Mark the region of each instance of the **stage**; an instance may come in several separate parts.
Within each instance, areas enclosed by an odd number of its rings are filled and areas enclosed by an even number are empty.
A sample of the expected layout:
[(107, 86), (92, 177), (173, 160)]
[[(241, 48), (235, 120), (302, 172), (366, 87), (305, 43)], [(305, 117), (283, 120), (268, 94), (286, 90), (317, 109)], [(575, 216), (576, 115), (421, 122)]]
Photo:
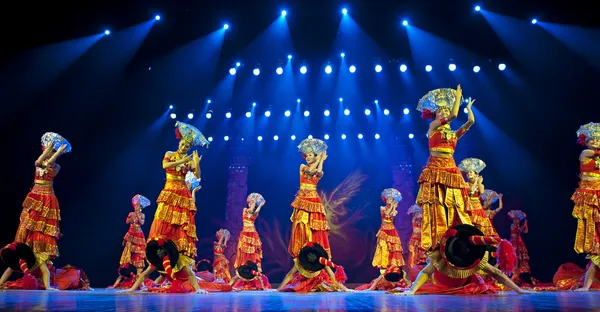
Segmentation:
[(589, 311), (598, 306), (598, 293), (594, 292), (581, 293), (573, 292), (547, 292), (528, 295), (516, 295), (513, 291), (494, 295), (459, 296), (424, 295), (411, 297), (401, 297), (373, 291), (346, 293), (311, 293), (305, 294), (270, 292), (251, 292), (213, 293), (206, 295), (182, 294), (153, 294), (140, 292), (133, 294), (119, 293), (113, 290), (97, 289), (93, 291), (66, 291), (56, 292), (34, 291), (0, 291), (0, 311), (145, 311), (291, 311), (295, 310), (306, 311), (477, 311), (535, 311), (548, 310)]

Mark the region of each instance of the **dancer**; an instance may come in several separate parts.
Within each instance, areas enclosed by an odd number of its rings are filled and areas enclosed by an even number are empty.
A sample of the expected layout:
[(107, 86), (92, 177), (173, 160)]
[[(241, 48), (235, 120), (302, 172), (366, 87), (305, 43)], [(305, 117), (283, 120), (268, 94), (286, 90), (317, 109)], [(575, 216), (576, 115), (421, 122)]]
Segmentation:
[(577, 230), (574, 249), (578, 253), (586, 253), (588, 258), (592, 263), (586, 271), (584, 286), (577, 291), (588, 291), (592, 285), (594, 277), (600, 265), (600, 164), (600, 123), (590, 123), (581, 126), (577, 132), (578, 139), (578, 143), (587, 147), (580, 155), (580, 181), (579, 186), (571, 198), (575, 205), (572, 214), (578, 221), (577, 226)]
[(293, 212), (291, 217), (292, 225), (292, 231), (289, 243), (288, 250), (289, 254), (295, 259), (298, 255), (300, 250), (306, 243), (311, 242), (317, 243), (325, 249), (331, 258), (331, 254), (328, 236), (329, 231), (329, 227), (324, 207), (317, 192), (317, 186), (320, 180), (323, 176), (323, 166), (324, 162), (327, 158), (327, 146), (324, 141), (312, 138), (307, 138), (298, 145), (298, 149), (307, 163), (300, 165), (300, 188), (292, 204)]
[(390, 266), (386, 270), (382, 272), (380, 276), (367, 284), (356, 287), (355, 290), (359, 291), (366, 290), (384, 290), (388, 291), (397, 288), (408, 288), (407, 279), (404, 272), (401, 267)]
[(388, 267), (402, 267), (405, 263), (402, 254), (403, 250), (399, 236), (394, 224), (394, 220), (397, 213), (397, 207), (402, 198), (401, 193), (397, 190), (393, 188), (388, 188), (383, 191), (381, 195), (382, 199), (386, 206), (379, 207), (382, 220), (381, 227), (376, 236), (377, 240), (376, 248), (372, 263), (373, 266), (380, 269), (380, 275), (375, 280), (371, 282), (371, 286), (368, 290), (374, 290), (377, 286), (378, 282), (382, 279)]
[[(24, 200), (20, 221), (14, 242), (26, 244), (33, 252), (38, 266), (43, 276), (43, 284), (46, 290), (57, 290), (50, 286), (50, 272), (47, 266), (52, 264), (52, 260), (59, 256), (59, 252), (57, 242), (61, 235), (59, 227), (60, 213), (59, 203), (54, 193), (53, 182), (61, 167), (56, 162), (59, 156), (72, 150), (70, 143), (63, 137), (56, 133), (46, 132), (41, 139), (43, 152), (35, 162), (34, 186)], [(0, 279), (0, 287), (8, 280), (14, 270), (8, 267)]]
[[(526, 214), (520, 210), (512, 210), (507, 214), (512, 221), (510, 232), (511, 232), (510, 240), (515, 249), (517, 258), (517, 264), (513, 273), (513, 279), (518, 277), (522, 274), (531, 274), (531, 270), (529, 264), (529, 257), (527, 248), (522, 239), (522, 235), (528, 233), (528, 223), (526, 218)], [(521, 226), (521, 221), (523, 223)]]
[[(451, 227), (440, 240), (440, 248), (430, 253), (430, 260), (417, 276), (410, 289), (406, 290), (402, 289), (393, 290), (392, 293), (400, 295), (429, 294), (483, 294), (496, 291), (475, 272), (481, 270), (506, 286), (520, 294), (532, 293), (530, 291), (524, 290), (519, 287), (499, 269), (507, 271), (512, 271), (515, 261), (512, 248), (509, 242), (502, 240), (496, 236), (484, 236), (482, 232), (472, 225), (464, 224)], [(489, 263), (491, 257), (497, 257), (500, 269), (495, 267)], [(498, 250), (492, 255), (488, 246), (499, 245)]]
[[(197, 251), (196, 246), (197, 239), (195, 221), (196, 207), (191, 194), (184, 180), (188, 171), (192, 171), (198, 180), (200, 177), (200, 162), (201, 158), (195, 150), (191, 155), (187, 154), (192, 146), (204, 146), (209, 144), (202, 133), (196, 127), (180, 122), (176, 122), (176, 137), (180, 140), (178, 150), (174, 152), (166, 152), (162, 164), (166, 172), (166, 183), (157, 200), (158, 206), (150, 230), (148, 244), (157, 244), (154, 252), (165, 249), (165, 245), (171, 242), (176, 246), (176, 262), (172, 264), (172, 272), (168, 274), (173, 278), (175, 273), (183, 271), (197, 293), (206, 293), (199, 288), (192, 268), (194, 264)], [(136, 282), (127, 292), (134, 292), (149, 274), (159, 267), (151, 266), (139, 275)], [(158, 255), (148, 255), (148, 245), (146, 249), (147, 260)], [(169, 255), (171, 260), (175, 260), (173, 255)], [(159, 261), (163, 261), (162, 256)]]
[(239, 236), (234, 267), (237, 271), (241, 265), (246, 265), (249, 261), (257, 265), (257, 270), (261, 275), (258, 279), (261, 283), (261, 285), (254, 284), (257, 279), (253, 279), (250, 283), (244, 279), (240, 279), (237, 273), (230, 282), (233, 287), (240, 290), (249, 290), (264, 289), (265, 285), (270, 285), (266, 276), (262, 275), (262, 246), (261, 240), (256, 230), (254, 223), (266, 201), (260, 193), (252, 193), (247, 197), (247, 201), (248, 208), (244, 208), (242, 213), (243, 227)]
[[(136, 278), (139, 274), (138, 269), (134, 265), (130, 263), (126, 263), (119, 266), (118, 273), (118, 277), (115, 282), (110, 288), (117, 289), (128, 289), (132, 287), (136, 281)], [(147, 287), (152, 285), (153, 281), (147, 277), (143, 282), (143, 286)]]
[(475, 121), (471, 107), (475, 101), (470, 99), (467, 105), (468, 115), (468, 121), (455, 132), (451, 130), (450, 123), (458, 114), (462, 99), (462, 90), (459, 85), (456, 90), (448, 88), (434, 90), (427, 93), (418, 103), (417, 110), (421, 111), (423, 119), (433, 119), (428, 130), (430, 157), (418, 180), (420, 186), (416, 202), (422, 209), (423, 219), (422, 223), (421, 240), (422, 247), (428, 251), (434, 250), (439, 244), (439, 240), (450, 227), (457, 224), (471, 224), (466, 207), (469, 203), (469, 186), (464, 180), (452, 157), (458, 140), (465, 134)]
[(490, 219), (484, 210), (481, 202), (480, 195), (486, 191), (483, 182), (483, 178), (480, 174), (482, 170), (487, 166), (482, 160), (475, 158), (465, 158), (459, 165), (459, 169), (467, 176), (469, 188), (469, 203), (467, 206), (467, 212), (473, 225), (483, 232), (487, 236), (499, 236), (492, 225)]
[[(484, 191), (481, 195), (481, 199), (482, 205), (485, 211), (493, 226), (493, 220), (498, 213), (503, 209), (503, 194), (499, 193), (489, 189)], [(498, 208), (494, 209), (491, 207), (496, 201), (500, 202)]]
[[(288, 273), (280, 285), (277, 291), (288, 292), (331, 292), (340, 291), (351, 292), (343, 284), (347, 278), (343, 268), (330, 261), (328, 253), (322, 246), (317, 243), (309, 242), (299, 251), (298, 257), (294, 258), (294, 266)], [(336, 269), (335, 274), (331, 269)]]
[(137, 194), (132, 199), (132, 205), (134, 209), (134, 212), (129, 213), (126, 221), (130, 226), (128, 231), (123, 239), (123, 243), (124, 249), (120, 261), (120, 267), (124, 267), (129, 264), (133, 264), (137, 271), (136, 275), (140, 274), (144, 268), (145, 264), (145, 238), (141, 227), (145, 221), (145, 216), (142, 212), (142, 210), (150, 205), (150, 201), (144, 196)]
[(217, 241), (215, 241), (213, 249), (214, 253), (213, 265), (214, 276), (215, 280), (221, 280), (226, 283), (230, 283), (231, 277), (229, 269), (229, 262), (224, 255), (224, 251), (227, 247), (227, 243), (230, 237), (230, 232), (225, 229), (220, 229), (216, 234)]
[(426, 250), (421, 247), (421, 235), (422, 215), (422, 211), (421, 207), (414, 203), (408, 210), (407, 214), (410, 215), (412, 214), (412, 234), (409, 241), (409, 247), (408, 268), (411, 269), (416, 266), (421, 264), (425, 264), (427, 259), (427, 255)]
[(237, 291), (258, 290), (272, 290), (269, 282), (265, 275), (260, 272), (257, 264), (250, 260), (247, 260), (244, 264), (239, 266), (236, 271), (236, 274), (229, 285), (233, 285), (233, 289)]

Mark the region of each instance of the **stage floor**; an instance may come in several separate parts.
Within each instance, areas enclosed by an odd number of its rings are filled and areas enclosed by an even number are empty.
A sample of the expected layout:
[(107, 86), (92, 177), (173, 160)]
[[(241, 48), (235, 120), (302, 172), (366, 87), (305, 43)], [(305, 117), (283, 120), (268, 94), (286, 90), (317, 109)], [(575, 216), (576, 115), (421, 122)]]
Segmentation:
[(537, 311), (548, 310), (589, 311), (600, 306), (598, 292), (579, 293), (573, 292), (548, 292), (529, 295), (518, 295), (511, 291), (495, 295), (457, 296), (423, 295), (411, 297), (401, 297), (373, 291), (346, 293), (314, 293), (304, 294), (269, 292), (249, 292), (213, 293), (206, 295), (184, 294), (154, 294), (146, 293), (124, 294), (113, 290), (97, 289), (93, 291), (68, 291), (56, 292), (34, 291), (0, 291), (0, 310), (5, 311), (125, 311), (129, 312), (176, 311), (290, 311), (298, 310), (305, 311), (471, 311)]

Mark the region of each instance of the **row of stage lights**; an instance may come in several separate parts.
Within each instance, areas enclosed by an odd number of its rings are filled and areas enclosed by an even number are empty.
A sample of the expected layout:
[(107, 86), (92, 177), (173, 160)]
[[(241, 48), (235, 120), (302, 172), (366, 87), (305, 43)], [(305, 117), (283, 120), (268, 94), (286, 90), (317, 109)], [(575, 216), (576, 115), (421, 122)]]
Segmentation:
[[(407, 27), (410, 25), (409, 24), (408, 20), (404, 19), (401, 23), (403, 27)], [(281, 18), (285, 18), (287, 15), (287, 11), (282, 9), (281, 14)], [(342, 8), (341, 12), (344, 16), (348, 14), (348, 9), (346, 8)], [(478, 12), (483, 8), (479, 5), (474, 6), (474, 10)], [(229, 24), (226, 23), (222, 25), (224, 30), (228, 30), (230, 28)], [(157, 21), (161, 21), (161, 15), (157, 15), (153, 18)], [(531, 24), (537, 24), (538, 20), (534, 17), (531, 21)], [(110, 35), (111, 31), (107, 29), (104, 32), (105, 35)]]
[[(233, 76), (238, 73), (238, 69), (241, 65), (241, 62), (236, 62), (235, 67), (229, 68), (229, 74)], [(331, 74), (333, 71), (333, 67), (328, 64), (324, 69), (325, 74)], [(379, 73), (383, 71), (383, 66), (377, 63), (374, 67), (375, 72)], [(299, 70), (300, 74), (305, 74), (309, 71), (306, 65), (302, 65)], [(451, 63), (448, 65), (448, 69), (453, 72), (457, 69), (457, 65), (455, 63)], [(398, 67), (401, 72), (405, 72), (408, 70), (408, 66), (406, 64), (402, 64)], [(252, 72), (255, 76), (259, 76), (261, 72), (260, 67), (255, 67)], [(357, 69), (355, 65), (350, 65), (348, 69), (350, 73), (355, 73)], [(284, 70), (283, 67), (280, 66), (276, 68), (276, 72), (278, 75), (282, 75)], [(431, 72), (433, 69), (433, 65), (425, 65), (425, 72)], [(506, 69), (506, 64), (500, 63), (498, 66), (498, 70), (503, 71)], [(480, 72), (481, 66), (476, 65), (471, 69), (476, 73)], [(340, 55), (343, 59), (345, 57), (345, 53), (341, 53)], [(292, 59), (292, 55), (288, 55), (288, 59)]]
[[(328, 134), (324, 134), (323, 137), (324, 140), (330, 140), (332, 137)], [(359, 133), (356, 137), (360, 140), (364, 139), (365, 137), (363, 134)], [(349, 136), (345, 134), (341, 134), (340, 137), (342, 140), (346, 140)], [(382, 137), (377, 133), (373, 135), (374, 139), (378, 140)], [(259, 135), (256, 138), (259, 142), (264, 140), (265, 138), (264, 137)], [(275, 135), (271, 138), (275, 141), (277, 141), (281, 138), (277, 135)], [(290, 138), (293, 142), (297, 139), (297, 135), (291, 135)], [(409, 133), (408, 136), (409, 139), (414, 139), (415, 135), (413, 133)], [(224, 141), (228, 141), (232, 138), (231, 137), (226, 135), (223, 138)], [(213, 142), (215, 138), (211, 137), (206, 138), (209, 142)], [(308, 138), (313, 138), (313, 136), (309, 134)], [(245, 141), (245, 138), (241, 138), (242, 141)]]

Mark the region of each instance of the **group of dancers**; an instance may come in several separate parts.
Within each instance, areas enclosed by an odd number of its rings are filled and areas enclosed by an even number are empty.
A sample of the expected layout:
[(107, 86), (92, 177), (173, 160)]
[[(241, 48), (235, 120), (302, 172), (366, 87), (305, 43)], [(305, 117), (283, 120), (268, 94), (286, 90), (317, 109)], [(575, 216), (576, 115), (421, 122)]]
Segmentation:
[[(526, 215), (522, 210), (511, 210), (507, 214), (512, 220), (510, 240), (501, 239), (491, 221), (503, 207), (502, 195), (485, 188), (481, 173), (487, 164), (478, 158), (466, 158), (456, 165), (453, 155), (459, 139), (466, 134), (475, 121), (470, 98), (467, 103), (468, 121), (454, 132), (449, 125), (457, 116), (464, 101), (460, 84), (456, 89), (446, 88), (429, 91), (419, 102), (417, 108), (425, 119), (431, 120), (427, 133), (430, 156), (418, 180), (419, 190), (415, 202), (407, 212), (412, 218), (413, 232), (409, 241), (407, 262), (403, 256), (403, 247), (394, 225), (402, 195), (397, 189), (389, 188), (382, 191), (381, 224), (372, 261), (380, 276), (355, 290), (382, 290), (399, 295), (430, 294), (482, 294), (508, 290), (523, 294), (539, 290), (587, 290), (600, 287), (594, 280), (600, 275), (600, 123), (591, 123), (581, 126), (577, 133), (579, 143), (587, 148), (580, 155), (581, 181), (572, 199), (575, 204), (573, 215), (577, 220), (576, 253), (585, 253), (590, 261), (586, 271), (572, 264), (565, 264), (558, 269), (552, 284), (541, 283), (531, 276), (528, 252), (521, 236), (529, 231)], [(175, 133), (179, 143), (177, 151), (165, 153), (162, 164), (167, 180), (157, 200), (157, 207), (147, 240), (142, 230), (146, 219), (143, 210), (151, 204), (149, 199), (139, 194), (132, 198), (133, 211), (126, 218), (129, 229), (123, 240), (123, 250), (114, 287), (129, 292), (140, 290), (171, 293), (258, 290), (271, 290), (271, 285), (262, 268), (262, 244), (254, 223), (267, 200), (259, 193), (248, 194), (246, 207), (241, 207), (243, 226), (239, 235), (232, 275), (229, 262), (224, 253), (231, 235), (228, 229), (217, 230), (212, 261), (204, 259), (196, 262), (197, 249), (195, 193), (200, 189), (201, 157), (193, 147), (208, 146), (209, 142), (199, 130), (188, 124), (177, 121)], [(60, 208), (53, 189), (53, 182), (60, 169), (56, 161), (62, 155), (71, 151), (70, 143), (58, 134), (50, 132), (42, 136), (42, 153), (35, 163), (34, 185), (25, 199), (15, 240), (0, 250), (0, 257), (8, 267), (0, 279), (0, 287), (12, 289), (89, 289), (89, 282), (83, 270), (70, 266), (57, 270), (51, 264), (58, 255)], [(292, 227), (288, 250), (294, 264), (276, 290), (286, 292), (351, 291), (344, 284), (347, 278), (343, 268), (332, 261), (327, 213), (317, 192), (318, 183), (324, 176), (324, 163), (328, 157), (326, 142), (308, 137), (297, 146), (306, 163), (299, 166), (300, 187), (292, 204)], [(14, 271), (24, 273), (23, 277), (15, 281), (8, 281)], [(148, 278), (155, 270), (161, 274), (155, 281)], [(499, 207), (491, 208), (498, 201)]]

